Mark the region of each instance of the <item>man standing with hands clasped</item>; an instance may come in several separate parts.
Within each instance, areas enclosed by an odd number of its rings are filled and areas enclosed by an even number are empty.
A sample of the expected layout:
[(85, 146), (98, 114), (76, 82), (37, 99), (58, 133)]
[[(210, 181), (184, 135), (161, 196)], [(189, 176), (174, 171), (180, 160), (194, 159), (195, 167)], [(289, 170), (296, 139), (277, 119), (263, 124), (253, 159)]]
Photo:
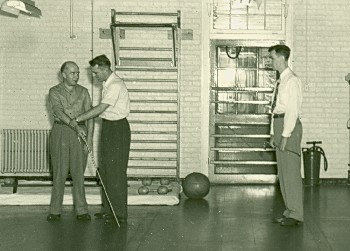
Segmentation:
[(276, 147), (276, 153), (278, 172), (278, 176), (282, 195), (286, 208), (282, 215), (272, 220), (282, 226), (296, 226), (303, 222), (303, 188), (301, 174), (301, 156), (297, 153), (301, 153), (302, 125), (300, 121), (302, 98), (302, 84), (300, 80), (292, 70), (288, 67), (288, 61), (290, 54), (290, 48), (285, 45), (276, 45), (269, 48), (269, 54), (272, 64), (272, 68), (278, 72), (280, 76), (276, 84), (275, 93), (272, 105), (272, 114), (271, 135), (270, 144)]
[[(89, 62), (93, 76), (103, 85), (102, 96), (100, 104), (94, 107), (88, 111), (76, 117), (75, 120), (78, 123), (98, 116), (102, 118), (101, 143), (101, 159), (99, 171), (102, 181), (104, 184), (109, 198), (119, 222), (124, 223), (127, 221), (127, 170), (130, 147), (130, 140), (131, 136), (129, 124), (126, 118), (129, 114), (130, 110), (130, 103), (128, 91), (123, 80), (112, 71), (110, 61), (104, 54), (96, 57)], [(106, 223), (114, 223), (115, 221), (107, 199), (104, 193), (102, 193), (102, 208), (101, 212), (95, 214), (96, 218), (102, 218), (106, 220)]]

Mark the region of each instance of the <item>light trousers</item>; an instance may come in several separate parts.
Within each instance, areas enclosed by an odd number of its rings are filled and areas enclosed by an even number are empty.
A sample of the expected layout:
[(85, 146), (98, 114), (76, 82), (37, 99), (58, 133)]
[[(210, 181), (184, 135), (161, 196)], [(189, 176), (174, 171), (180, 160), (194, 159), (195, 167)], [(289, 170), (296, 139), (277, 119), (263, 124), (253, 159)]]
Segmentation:
[(87, 154), (84, 152), (83, 143), (78, 141), (78, 137), (75, 131), (67, 125), (59, 124), (54, 124), (51, 132), (50, 145), (51, 160), (53, 175), (53, 184), (51, 196), (50, 209), (50, 214), (61, 214), (63, 200), (65, 187), (65, 183), (69, 173), (71, 175), (73, 182), (73, 186), (72, 190), (74, 207), (77, 215), (88, 213), (88, 206), (86, 200), (84, 182), (84, 173), (86, 168), (87, 158)]
[[(301, 153), (302, 125), (299, 119), (298, 119), (291, 136), (288, 138), (285, 151), (282, 151), (276, 146), (276, 152), (278, 175), (282, 195), (286, 208), (283, 214), (284, 216), (296, 219), (296, 220), (303, 221), (304, 216), (303, 211), (303, 186), (301, 174), (301, 156), (296, 153), (302, 154)], [(284, 118), (274, 118), (274, 135), (276, 143), (278, 146), (282, 136)]]

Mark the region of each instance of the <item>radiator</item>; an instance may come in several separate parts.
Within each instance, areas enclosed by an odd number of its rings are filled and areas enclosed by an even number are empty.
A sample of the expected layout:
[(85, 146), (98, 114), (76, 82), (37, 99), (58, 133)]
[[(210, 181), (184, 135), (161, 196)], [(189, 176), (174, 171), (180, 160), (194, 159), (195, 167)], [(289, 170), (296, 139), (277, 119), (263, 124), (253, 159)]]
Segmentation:
[(49, 149), (49, 140), (50, 130), (33, 130), (11, 129), (3, 129), (1, 132), (2, 145), (1, 152), (1, 175), (36, 176), (47, 176), (50, 172)]

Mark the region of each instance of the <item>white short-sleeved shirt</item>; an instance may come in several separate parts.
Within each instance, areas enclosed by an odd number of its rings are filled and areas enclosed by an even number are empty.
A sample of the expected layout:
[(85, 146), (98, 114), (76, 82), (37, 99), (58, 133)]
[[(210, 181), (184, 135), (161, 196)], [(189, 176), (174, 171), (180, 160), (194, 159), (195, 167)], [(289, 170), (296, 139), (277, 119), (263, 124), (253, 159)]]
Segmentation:
[(101, 102), (102, 103), (110, 105), (104, 112), (100, 114), (100, 117), (104, 119), (113, 121), (122, 119), (128, 116), (130, 111), (130, 101), (128, 91), (125, 84), (123, 80), (114, 73), (112, 73), (108, 79), (103, 83), (102, 97)]

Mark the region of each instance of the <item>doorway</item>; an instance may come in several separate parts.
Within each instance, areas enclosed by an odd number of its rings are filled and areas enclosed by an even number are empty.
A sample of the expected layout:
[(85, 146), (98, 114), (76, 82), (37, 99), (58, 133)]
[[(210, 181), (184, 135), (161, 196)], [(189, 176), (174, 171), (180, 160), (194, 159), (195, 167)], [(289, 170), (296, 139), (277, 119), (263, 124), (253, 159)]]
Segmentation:
[(273, 183), (276, 179), (277, 168), (274, 150), (266, 144), (270, 138), (270, 109), (277, 73), (270, 68), (268, 57), (268, 48), (281, 41), (253, 41), (231, 40), (211, 40), (210, 49), (211, 53), (210, 62), (211, 73), (210, 90), (209, 152), (210, 178), (212, 182), (219, 183)]

